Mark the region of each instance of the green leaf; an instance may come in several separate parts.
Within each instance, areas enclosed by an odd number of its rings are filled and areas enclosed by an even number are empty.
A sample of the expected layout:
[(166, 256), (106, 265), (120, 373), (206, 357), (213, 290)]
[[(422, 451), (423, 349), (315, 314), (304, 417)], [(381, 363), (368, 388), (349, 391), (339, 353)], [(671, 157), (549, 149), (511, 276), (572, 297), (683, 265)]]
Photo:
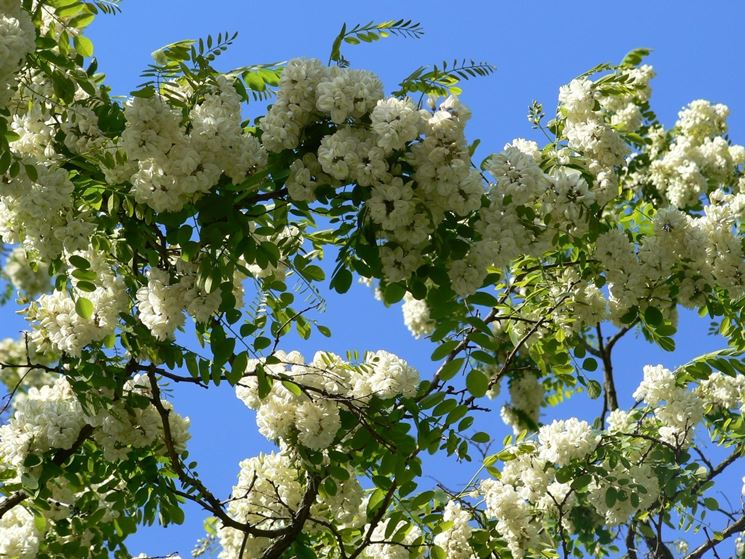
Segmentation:
[(351, 272), (345, 268), (340, 268), (337, 272), (333, 277), (330, 286), (336, 290), (336, 292), (342, 294), (347, 292), (350, 288), (352, 283), (353, 277)]
[(595, 399), (600, 396), (602, 392), (602, 388), (599, 382), (595, 380), (590, 380), (587, 386), (589, 398)]
[(260, 399), (263, 399), (270, 393), (272, 385), (271, 379), (267, 376), (265, 371), (263, 365), (259, 364), (256, 368), (255, 371), (257, 375), (258, 385), (258, 394)]
[(569, 482), (572, 478), (572, 472), (567, 468), (560, 468), (556, 473), (556, 478), (557, 482), (561, 483), (565, 483)]
[(444, 381), (446, 381), (454, 377), (458, 372), (462, 366), (465, 358), (458, 358), (450, 361), (444, 364), (439, 373), (439, 378)]
[(646, 323), (653, 326), (657, 326), (663, 324), (663, 316), (661, 312), (658, 308), (652, 307), (647, 307), (644, 312), (644, 319)]
[(584, 360), (582, 366), (584, 370), (591, 371), (591, 372), (597, 370), (598, 366), (598, 365), (597, 361), (593, 358), (589, 357)]
[(632, 65), (636, 66), (642, 62), (643, 58), (647, 57), (651, 52), (651, 50), (647, 48), (640, 48), (629, 51), (622, 60), (621, 65)]
[(78, 315), (85, 319), (89, 320), (92, 316), (94, 311), (94, 306), (92, 302), (88, 299), (83, 297), (78, 297), (75, 303), (75, 309)]
[(88, 270), (91, 266), (89, 261), (83, 257), (78, 255), (71, 255), (68, 259), (69, 263), (75, 267), (82, 270)]
[(39, 514), (34, 514), (34, 525), (37, 531), (42, 534), (46, 531), (47, 521), (43, 515)]
[(188, 371), (193, 378), (198, 379), (199, 377), (199, 370), (195, 355), (189, 351), (185, 357), (186, 366)]
[(91, 13), (82, 14), (73, 18), (69, 21), (69, 25), (80, 29), (85, 28), (93, 22), (95, 15)]
[(288, 380), (283, 380), (282, 385), (289, 391), (296, 396), (302, 396), (302, 391), (300, 386), (295, 383)]
[(488, 389), (489, 378), (479, 370), (472, 370), (468, 375), (466, 379), (466, 386), (471, 394), (476, 397), (481, 397), (485, 395)]
[(347, 66), (348, 62), (341, 53), (341, 43), (356, 45), (362, 42), (372, 42), (392, 36), (415, 38), (421, 37), (424, 31), (419, 23), (408, 20), (398, 19), (400, 20), (389, 20), (377, 23), (357, 24), (351, 27), (344, 23), (339, 33), (333, 41), (329, 58), (329, 64), (334, 62), (341, 66)]
[(27, 175), (30, 180), (35, 182), (38, 178), (38, 174), (37, 170), (35, 166), (30, 164), (25, 164), (24, 169)]
[(405, 286), (400, 283), (393, 283), (386, 286), (383, 293), (383, 300), (387, 305), (393, 304), (401, 300), (404, 296), (406, 292)]
[(581, 489), (587, 486), (591, 483), (592, 479), (592, 475), (588, 474), (582, 474), (573, 480), (571, 484), (572, 489), (577, 490)]
[(255, 339), (253, 345), (255, 350), (259, 351), (268, 347), (271, 345), (271, 340), (266, 337), (260, 336)]
[(96, 286), (92, 283), (88, 281), (84, 280), (79, 280), (76, 284), (76, 288), (82, 291), (89, 292), (93, 292), (96, 290)]
[(94, 49), (92, 41), (88, 38), (82, 35), (77, 35), (74, 39), (74, 45), (77, 51), (81, 56), (86, 57), (90, 57), (93, 55)]
[(613, 507), (616, 502), (617, 498), (616, 491), (613, 487), (609, 487), (606, 491), (605, 496), (605, 502), (608, 507)]
[(497, 298), (490, 294), (485, 292), (477, 292), (467, 298), (468, 303), (488, 307), (494, 307), (500, 303)]
[(323, 270), (318, 266), (314, 265), (310, 265), (303, 268), (300, 272), (306, 279), (314, 281), (323, 281), (325, 277)]
[(442, 359), (448, 355), (459, 343), (455, 340), (448, 340), (435, 349), (431, 355), (431, 361), (438, 361)]
[(442, 392), (436, 392), (427, 396), (421, 400), (420, 405), (421, 409), (428, 409), (433, 407), (440, 403), (446, 396), (446, 394)]
[(232, 360), (231, 365), (231, 371), (225, 375), (229, 383), (234, 386), (240, 381), (246, 369), (248, 360), (248, 353), (244, 351), (234, 356)]
[(486, 443), (490, 441), (491, 439), (489, 435), (487, 433), (483, 432), (476, 432), (471, 438), (472, 441), (476, 443)]
[(367, 505), (367, 517), (370, 518), (374, 515), (377, 509), (382, 505), (386, 495), (385, 491), (379, 488), (376, 488), (371, 495)]
[(714, 511), (718, 511), (719, 509), (719, 504), (716, 498), (708, 497), (703, 500), (703, 502), (704, 506), (708, 509)]

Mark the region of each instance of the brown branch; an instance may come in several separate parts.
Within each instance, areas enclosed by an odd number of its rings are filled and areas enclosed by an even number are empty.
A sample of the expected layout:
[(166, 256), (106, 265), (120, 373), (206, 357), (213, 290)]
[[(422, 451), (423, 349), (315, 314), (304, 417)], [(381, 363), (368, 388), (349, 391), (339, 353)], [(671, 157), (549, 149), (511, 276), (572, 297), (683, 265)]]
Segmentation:
[(613, 374), (612, 355), (612, 351), (616, 343), (628, 332), (636, 325), (636, 320), (630, 324), (623, 327), (610, 338), (606, 344), (604, 341), (600, 322), (596, 326), (596, 330), (598, 341), (598, 353), (603, 363), (604, 385), (604, 394), (603, 409), (600, 417), (602, 425), (604, 423), (606, 414), (610, 411), (617, 410), (619, 406), (617, 392)]
[(638, 559), (635, 540), (636, 533), (634, 524), (633, 522), (628, 525), (628, 532), (626, 537), (625, 542), (627, 549), (627, 554), (629, 559)]
[(160, 391), (154, 371), (150, 370), (147, 373), (150, 383), (152, 395), (151, 401), (160, 415), (163, 431), (166, 450), (172, 468), (181, 483), (186, 487), (191, 487), (197, 490), (200, 496), (195, 498), (187, 493), (179, 493), (183, 496), (197, 503), (215, 516), (226, 526), (254, 536), (273, 538), (282, 535), (287, 529), (270, 530), (258, 528), (250, 524), (237, 521), (226, 513), (220, 500), (215, 497), (200, 480), (187, 473), (179, 457), (174, 444), (170, 426), (169, 417), (170, 411), (165, 408), (161, 400)]
[[(501, 379), (507, 371), (521, 349), (528, 340), (550, 317), (553, 312), (561, 306), (561, 304), (570, 296), (566, 294), (559, 299), (552, 307), (548, 309), (545, 313), (518, 342), (513, 348), (498, 373), (491, 378), (488, 385), (488, 389), (492, 389)], [(569, 288), (574, 287), (572, 283)]]
[(301, 505), (295, 513), (294, 513), (290, 524), (282, 535), (274, 540), (270, 547), (265, 550), (260, 559), (279, 559), (292, 544), (302, 530), (310, 514), (311, 508), (315, 502), (319, 487), (320, 477), (308, 473), (307, 478), (307, 487)]
[(701, 545), (683, 559), (697, 559), (703, 556), (707, 551), (712, 550), (720, 543), (726, 539), (739, 532), (745, 530), (745, 515), (738, 520), (738, 521), (731, 524), (725, 529), (719, 533), (719, 538), (715, 540), (709, 540), (705, 543)]
[[(394, 493), (397, 488), (397, 484), (394, 479), (385, 495), (383, 501), (379, 506), (367, 529), (363, 540), (360, 544), (350, 556), (350, 559), (356, 559), (371, 542), (372, 534), (377, 525), (379, 524), (392, 500)], [(410, 456), (411, 458), (418, 450)]]

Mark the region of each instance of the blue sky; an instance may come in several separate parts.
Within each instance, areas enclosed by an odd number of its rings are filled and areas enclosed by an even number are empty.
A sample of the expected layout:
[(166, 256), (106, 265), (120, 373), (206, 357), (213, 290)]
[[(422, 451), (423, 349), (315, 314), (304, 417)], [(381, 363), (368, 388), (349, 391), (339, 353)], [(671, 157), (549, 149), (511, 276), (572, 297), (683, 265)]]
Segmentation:
[[(498, 149), (515, 137), (534, 137), (525, 116), (533, 98), (543, 102), (549, 114), (553, 110), (559, 86), (599, 62), (618, 61), (632, 48), (648, 47), (654, 50), (650, 60), (659, 75), (653, 82), (653, 106), (664, 123), (672, 125), (678, 110), (692, 99), (704, 98), (729, 105), (732, 140), (745, 143), (745, 75), (734, 56), (745, 51), (745, 36), (740, 29), (745, 7), (741, 2), (579, 2), (518, 1), (402, 2), (390, 0), (371, 2), (257, 2), (250, 0), (126, 0), (121, 15), (100, 17), (89, 30), (99, 62), (115, 94), (125, 94), (139, 83), (139, 73), (150, 61), (150, 52), (169, 42), (227, 31), (239, 31), (237, 42), (219, 62), (219, 68), (285, 60), (299, 56), (327, 59), (331, 41), (342, 24), (399, 18), (419, 20), (426, 31), (422, 40), (390, 39), (379, 43), (346, 48), (345, 53), (355, 67), (377, 71), (390, 90), (417, 66), (457, 58), (485, 59), (498, 67), (494, 76), (465, 83), (463, 99), (475, 115), (467, 130), (470, 139), (481, 138), (480, 157)], [(208, 390), (176, 387), (176, 408), (193, 419), (191, 452), (201, 466), (203, 480), (219, 494), (226, 495), (235, 480), (238, 460), (272, 448), (256, 431), (253, 415), (234, 396), (228, 387)], [(406, 358), (426, 375), (432, 372), (429, 343), (415, 341), (403, 326), (399, 307), (387, 309), (374, 300), (369, 289), (356, 284), (346, 298), (327, 297), (328, 308), (321, 321), (333, 329), (333, 339), (315, 336), (309, 341), (285, 346), (285, 350), (300, 349), (309, 358), (315, 350), (386, 349)], [(707, 321), (687, 312), (682, 316), (677, 351), (669, 355), (630, 335), (617, 346), (616, 354), (622, 404), (628, 404), (644, 363), (661, 363), (672, 368), (697, 355), (723, 346), (721, 339), (706, 336)], [(202, 513), (190, 507), (185, 525), (164, 530), (147, 528), (131, 540), (131, 551), (159, 555), (178, 551), (186, 558), (201, 532)], [(452, 467), (440, 459), (429, 462), (431, 475), (452, 485), (470, 478), (477, 466)], [(479, 420), (499, 441), (507, 431), (496, 416)], [(600, 403), (582, 400), (579, 409), (573, 401), (573, 414), (597, 414)], [(23, 323), (11, 318), (0, 325), (0, 335), (16, 335)], [(544, 418), (570, 414), (566, 406), (549, 412)], [(730, 494), (739, 494), (738, 476), (731, 476)]]

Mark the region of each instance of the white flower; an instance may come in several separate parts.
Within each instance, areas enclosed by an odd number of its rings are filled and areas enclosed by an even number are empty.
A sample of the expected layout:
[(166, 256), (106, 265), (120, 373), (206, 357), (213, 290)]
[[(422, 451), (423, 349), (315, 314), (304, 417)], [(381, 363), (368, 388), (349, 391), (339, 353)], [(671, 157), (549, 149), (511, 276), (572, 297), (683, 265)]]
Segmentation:
[(370, 375), (366, 375), (362, 372), (356, 374), (352, 393), (355, 398), (368, 399), (373, 395), (383, 399), (392, 398), (401, 395), (405, 397), (412, 397), (416, 392), (419, 382), (419, 374), (417, 370), (411, 367), (402, 359), (386, 351), (381, 350), (376, 352), (368, 352), (365, 359), (366, 365), (372, 370)]
[(430, 334), (434, 331), (435, 323), (430, 317), (429, 308), (424, 300), (416, 300), (409, 292), (404, 296), (402, 308), (404, 323), (411, 333), (417, 339)]
[(35, 526), (33, 514), (22, 506), (15, 506), (5, 513), (0, 520), (0, 556), (17, 559), (33, 559), (37, 557), (40, 540), (40, 535)]
[(475, 557), (468, 541), (471, 535), (472, 530), (469, 524), (470, 520), (470, 515), (461, 506), (458, 502), (450, 501), (446, 504), (443, 515), (443, 522), (453, 523), (450, 527), (439, 533), (434, 537), (434, 543), (444, 550), (448, 559), (471, 559)]
[(379, 100), (371, 114), (371, 127), (377, 136), (377, 144), (387, 152), (405, 148), (406, 143), (416, 139), (425, 129), (427, 115), (426, 111), (417, 110), (412, 101), (407, 98), (402, 100), (394, 97)]
[(157, 339), (164, 340), (173, 336), (176, 329), (184, 324), (184, 316), (183, 312), (185, 301), (183, 287), (177, 283), (171, 285), (168, 272), (154, 267), (148, 273), (148, 285), (138, 289), (136, 296), (138, 304), (139, 318)]
[(678, 120), (675, 126), (680, 129), (683, 134), (695, 140), (699, 140), (721, 134), (727, 131), (726, 120), (729, 114), (729, 109), (726, 105), (720, 104), (713, 104), (705, 100), (700, 99), (693, 101), (678, 113)]
[(383, 87), (378, 77), (369, 71), (338, 68), (334, 68), (326, 79), (320, 81), (317, 87), (317, 98), (316, 105), (319, 110), (329, 114), (333, 122), (337, 124), (343, 123), (349, 118), (359, 118), (368, 113), (383, 96)]
[(539, 458), (560, 467), (568, 464), (574, 460), (582, 459), (589, 455), (595, 448), (600, 439), (599, 435), (595, 434), (588, 423), (574, 418), (566, 420), (557, 420), (548, 425), (541, 427), (538, 432), (539, 443), (538, 454)]

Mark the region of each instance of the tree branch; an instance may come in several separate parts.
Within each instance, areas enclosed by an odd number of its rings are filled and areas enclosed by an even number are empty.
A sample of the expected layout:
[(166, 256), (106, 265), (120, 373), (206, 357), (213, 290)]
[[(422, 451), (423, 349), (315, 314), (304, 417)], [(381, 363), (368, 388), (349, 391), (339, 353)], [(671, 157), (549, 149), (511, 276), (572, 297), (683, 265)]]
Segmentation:
[(320, 481), (320, 477), (308, 473), (307, 478), (307, 487), (300, 507), (294, 514), (290, 524), (282, 535), (274, 540), (270, 547), (265, 550), (260, 559), (279, 559), (287, 549), (291, 546), (295, 539), (301, 532), (310, 514), (311, 508), (315, 502), (318, 491)]
[(719, 532), (719, 537), (714, 540), (709, 539), (707, 542), (701, 545), (683, 559), (697, 559), (703, 556), (707, 551), (712, 550), (720, 543), (726, 539), (739, 532), (745, 530), (745, 515), (738, 520), (738, 521), (731, 524), (721, 532)]
[(160, 415), (164, 436), (166, 451), (173, 470), (182, 484), (186, 487), (192, 487), (199, 492), (201, 498), (189, 497), (215, 516), (226, 526), (254, 536), (272, 538), (280, 536), (288, 529), (269, 530), (258, 528), (252, 525), (235, 520), (226, 513), (220, 500), (215, 497), (200, 480), (188, 474), (184, 468), (176, 451), (170, 427), (169, 417), (170, 411), (165, 408), (161, 400), (160, 391), (154, 371), (148, 370), (147, 375), (149, 379), (152, 393), (151, 401)]

